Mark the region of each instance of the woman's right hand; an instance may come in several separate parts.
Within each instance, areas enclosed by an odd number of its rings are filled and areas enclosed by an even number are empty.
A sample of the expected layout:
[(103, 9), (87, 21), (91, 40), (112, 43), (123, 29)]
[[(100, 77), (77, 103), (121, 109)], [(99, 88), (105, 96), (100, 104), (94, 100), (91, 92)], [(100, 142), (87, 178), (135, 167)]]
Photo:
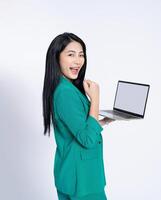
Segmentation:
[(91, 101), (95, 100), (99, 100), (99, 85), (97, 83), (90, 80), (84, 80), (83, 82), (83, 86), (86, 93), (89, 97)]

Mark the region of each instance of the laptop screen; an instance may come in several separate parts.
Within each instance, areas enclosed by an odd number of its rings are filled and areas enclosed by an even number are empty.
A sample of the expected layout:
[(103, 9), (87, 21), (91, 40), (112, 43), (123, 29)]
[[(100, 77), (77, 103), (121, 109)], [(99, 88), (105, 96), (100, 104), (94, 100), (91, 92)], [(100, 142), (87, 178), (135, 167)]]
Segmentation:
[(115, 98), (114, 109), (119, 109), (125, 111), (143, 116), (146, 104), (147, 97), (149, 89), (149, 85), (140, 84), (134, 83), (132, 83), (121, 81), (118, 82), (117, 90)]

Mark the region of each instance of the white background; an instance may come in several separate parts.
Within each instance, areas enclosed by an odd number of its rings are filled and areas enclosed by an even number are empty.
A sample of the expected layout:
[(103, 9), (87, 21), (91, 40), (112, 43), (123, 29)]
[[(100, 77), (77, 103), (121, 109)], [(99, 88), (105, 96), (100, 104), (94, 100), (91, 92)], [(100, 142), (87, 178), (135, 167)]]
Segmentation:
[(0, 199), (9, 200), (44, 200), (57, 199), (53, 176), (53, 160), (56, 147), (52, 131), (50, 138), (43, 136), (42, 97), (42, 91), (45, 68), (45, 59), (47, 48), (54, 37), (63, 32), (73, 32), (83, 39), (87, 46), (88, 63), (86, 77), (99, 83), (101, 92), (100, 101), (100, 109), (107, 108), (112, 108), (117, 81), (122, 80), (151, 84), (145, 119), (127, 122), (114, 122), (103, 129), (104, 152), (104, 160), (107, 183), (105, 190), (109, 200), (161, 200), (161, 125), (160, 121), (161, 103), (161, 25), (161, 0), (107, 1), (103, 0), (95, 1), (68, 1), (16, 0), (12, 1), (6, 0), (0, 0), (0, 102)]

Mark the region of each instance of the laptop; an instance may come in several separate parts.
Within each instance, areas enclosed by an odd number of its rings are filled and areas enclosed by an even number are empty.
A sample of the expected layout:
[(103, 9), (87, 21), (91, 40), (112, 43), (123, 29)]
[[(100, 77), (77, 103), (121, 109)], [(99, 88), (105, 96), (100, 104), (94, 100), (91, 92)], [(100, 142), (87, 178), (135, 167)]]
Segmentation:
[(148, 84), (137, 83), (119, 80), (117, 84), (117, 86), (114, 103), (113, 108), (113, 110), (101, 110), (99, 111), (99, 115), (110, 118), (110, 119), (119, 120), (127, 120), (138, 119), (142, 119), (144, 118), (147, 101), (150, 87), (150, 85)]

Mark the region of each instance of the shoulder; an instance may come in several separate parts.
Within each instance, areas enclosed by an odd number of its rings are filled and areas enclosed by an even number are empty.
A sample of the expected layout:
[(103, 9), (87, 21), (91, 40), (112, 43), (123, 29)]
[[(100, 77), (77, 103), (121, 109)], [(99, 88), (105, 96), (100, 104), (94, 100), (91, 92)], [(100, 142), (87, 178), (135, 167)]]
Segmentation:
[(53, 95), (54, 95), (54, 99), (56, 100), (59, 99), (59, 100), (61, 99), (66, 100), (70, 98), (70, 99), (74, 98), (78, 98), (78, 95), (74, 88), (69, 85), (62, 84), (60, 83), (56, 88)]

